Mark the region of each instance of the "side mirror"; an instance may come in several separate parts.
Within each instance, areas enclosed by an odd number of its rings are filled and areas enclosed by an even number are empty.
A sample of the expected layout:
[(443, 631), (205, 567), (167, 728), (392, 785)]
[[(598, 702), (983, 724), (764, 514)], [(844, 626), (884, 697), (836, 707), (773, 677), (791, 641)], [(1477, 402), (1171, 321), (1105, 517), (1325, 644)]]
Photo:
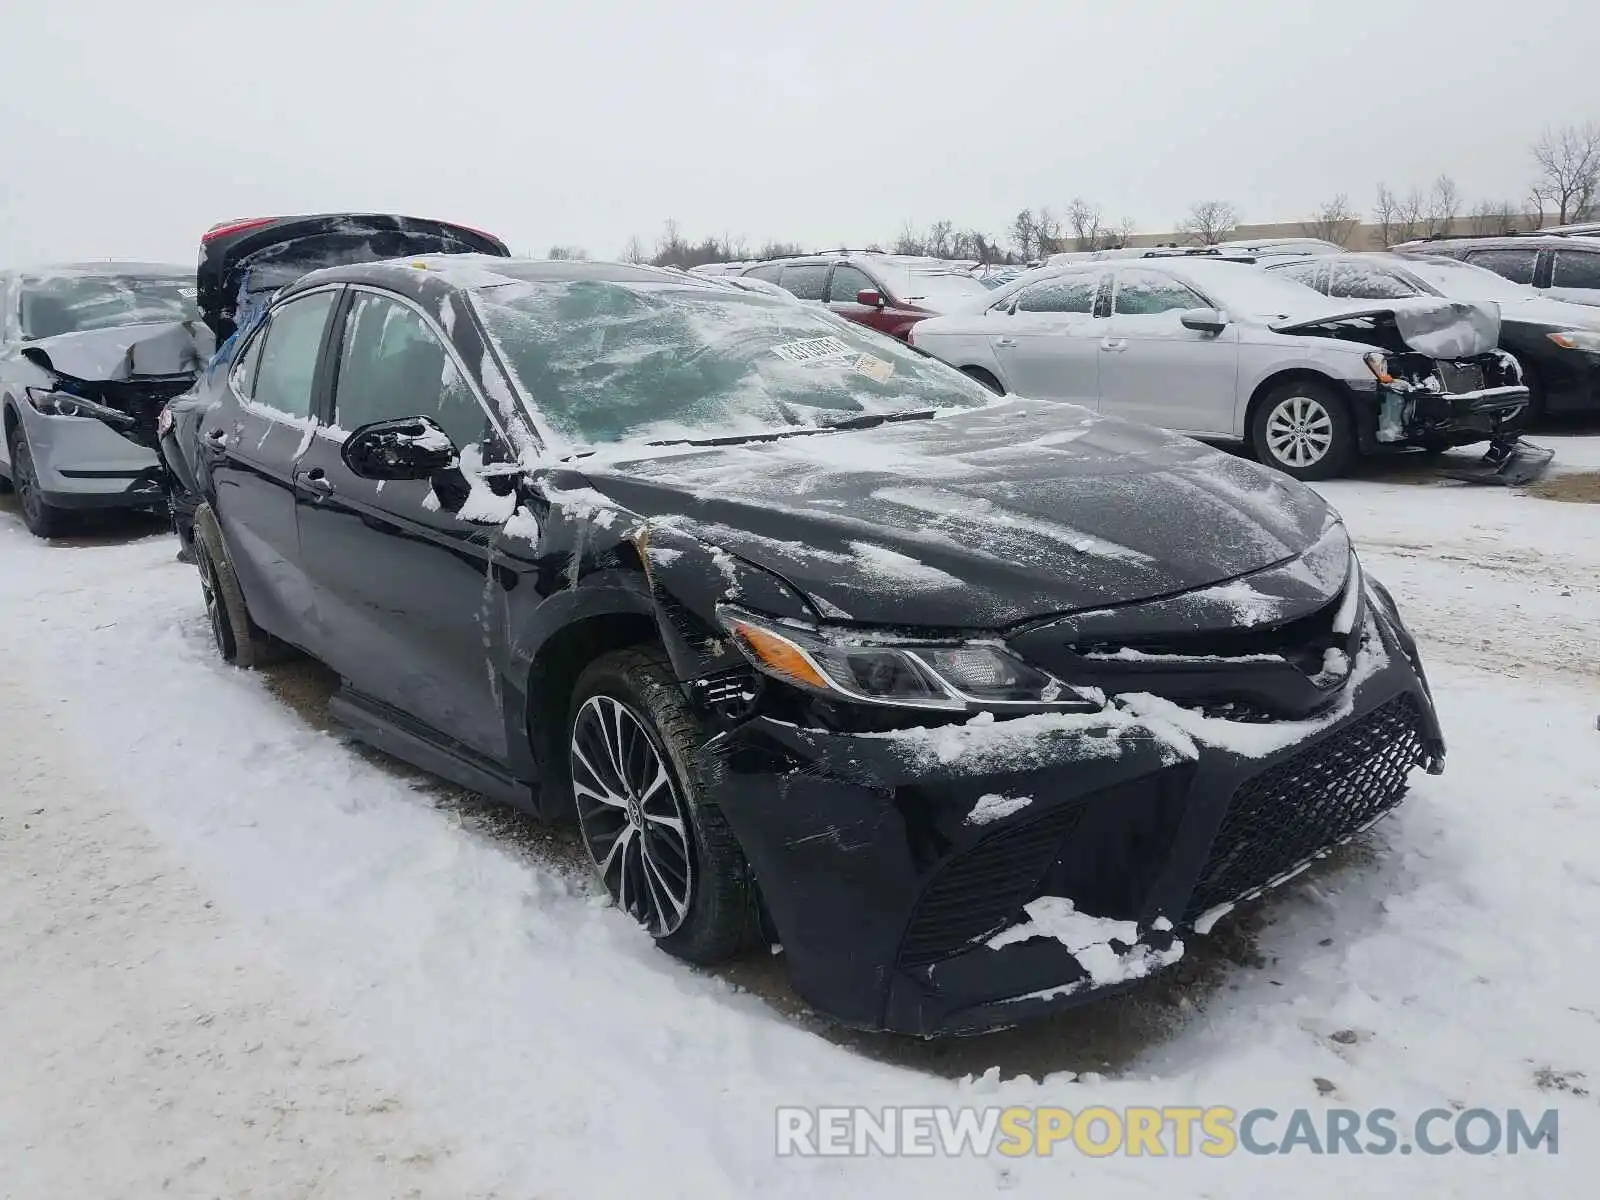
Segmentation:
[(458, 457), (457, 450), (446, 433), (427, 416), (371, 423), (359, 428), (348, 437), (342, 448), (342, 458), (349, 470), (359, 478), (382, 481), (428, 479), (454, 465)]
[(1184, 311), (1180, 317), (1181, 324), (1186, 328), (1200, 332), (1211, 334), (1220, 334), (1228, 325), (1226, 314), (1216, 309), (1195, 309)]
[(870, 289), (864, 289), (857, 292), (855, 299), (857, 303), (866, 306), (878, 308), (884, 307), (885, 302), (880, 292)]

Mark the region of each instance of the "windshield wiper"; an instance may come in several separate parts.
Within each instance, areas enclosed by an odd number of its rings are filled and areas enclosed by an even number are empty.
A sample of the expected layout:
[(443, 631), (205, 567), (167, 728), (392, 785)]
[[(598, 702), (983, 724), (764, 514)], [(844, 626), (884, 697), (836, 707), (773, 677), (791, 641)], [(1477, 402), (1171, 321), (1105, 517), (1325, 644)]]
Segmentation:
[(701, 438), (676, 438), (656, 440), (644, 443), (649, 446), (689, 445), (694, 446), (719, 446), (754, 443), (831, 432), (871, 428), (885, 423), (919, 419), (931, 419), (937, 414), (935, 408), (882, 414), (864, 414), (819, 426), (778, 430), (742, 435), (730, 435)]

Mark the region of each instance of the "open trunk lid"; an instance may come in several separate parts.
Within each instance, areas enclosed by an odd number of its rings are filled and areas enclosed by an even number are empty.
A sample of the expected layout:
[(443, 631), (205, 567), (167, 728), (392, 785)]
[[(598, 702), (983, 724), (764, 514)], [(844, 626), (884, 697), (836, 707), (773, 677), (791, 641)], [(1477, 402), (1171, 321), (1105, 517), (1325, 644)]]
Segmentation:
[(260, 218), (230, 222), (214, 227), (202, 236), (197, 278), (200, 315), (221, 344), (249, 319), (278, 289), (310, 272), (325, 267), (425, 254), (471, 253), (510, 256), (505, 244), (489, 234), (447, 222), (386, 214), (353, 214), (347, 213)]

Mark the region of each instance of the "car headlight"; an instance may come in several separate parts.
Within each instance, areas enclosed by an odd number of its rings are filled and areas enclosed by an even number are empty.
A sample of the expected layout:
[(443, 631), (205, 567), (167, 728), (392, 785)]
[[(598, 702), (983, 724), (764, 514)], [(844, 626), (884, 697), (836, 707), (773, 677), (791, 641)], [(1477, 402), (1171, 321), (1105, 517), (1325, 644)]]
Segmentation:
[(133, 417), (121, 411), (85, 398), (47, 389), (30, 387), (26, 391), (29, 402), (35, 410), (45, 415), (95, 419), (118, 425), (132, 426), (135, 422)]
[(1077, 711), (1096, 711), (1103, 705), (1098, 697), (1078, 692), (996, 646), (984, 642), (910, 643), (845, 639), (859, 636), (779, 624), (724, 608), (717, 614), (739, 648), (762, 672), (800, 688), (858, 702), (959, 711), (988, 706), (1030, 705)]
[(1600, 331), (1569, 330), (1548, 333), (1547, 338), (1562, 348), (1593, 353), (1600, 353)]

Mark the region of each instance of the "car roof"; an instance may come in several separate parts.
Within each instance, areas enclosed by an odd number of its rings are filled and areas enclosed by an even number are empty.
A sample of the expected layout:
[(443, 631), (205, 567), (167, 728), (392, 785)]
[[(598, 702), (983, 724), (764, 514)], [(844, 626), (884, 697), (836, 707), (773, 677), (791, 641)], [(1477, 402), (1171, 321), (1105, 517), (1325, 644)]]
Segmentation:
[(14, 274), (30, 277), (73, 276), (88, 277), (102, 277), (120, 275), (139, 275), (193, 279), (194, 267), (174, 264), (133, 261), (105, 260), (95, 262), (63, 263), (14, 268)]
[(331, 283), (366, 283), (420, 299), (455, 290), (499, 286), (523, 282), (592, 280), (619, 283), (671, 283), (723, 291), (730, 286), (718, 277), (650, 266), (581, 260), (543, 260), (510, 258), (488, 255), (463, 254), (412, 256), (366, 263), (334, 266), (309, 273), (283, 289), (284, 296)]
[(1455, 236), (1417, 239), (1400, 244), (1390, 249), (1404, 251), (1421, 250), (1428, 247), (1445, 247), (1456, 249), (1479, 247), (1492, 249), (1530, 247), (1535, 249), (1556, 248), (1577, 248), (1587, 250), (1600, 250), (1600, 237), (1572, 234), (1538, 232), (1522, 234)]

